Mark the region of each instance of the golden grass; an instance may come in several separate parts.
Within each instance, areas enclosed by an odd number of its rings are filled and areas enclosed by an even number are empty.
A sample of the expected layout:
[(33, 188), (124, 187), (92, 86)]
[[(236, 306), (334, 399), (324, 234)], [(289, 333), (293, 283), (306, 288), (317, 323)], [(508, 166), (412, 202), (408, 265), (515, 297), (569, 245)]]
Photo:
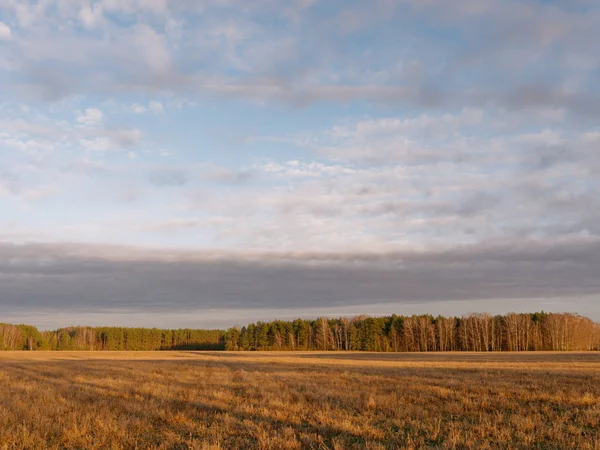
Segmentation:
[(108, 449), (137, 448), (189, 449), (255, 448), (272, 449), (326, 448), (336, 449), (359, 448), (483, 448), (600, 449), (600, 353), (391, 354), (347, 353), (121, 352), (0, 352), (0, 449)]

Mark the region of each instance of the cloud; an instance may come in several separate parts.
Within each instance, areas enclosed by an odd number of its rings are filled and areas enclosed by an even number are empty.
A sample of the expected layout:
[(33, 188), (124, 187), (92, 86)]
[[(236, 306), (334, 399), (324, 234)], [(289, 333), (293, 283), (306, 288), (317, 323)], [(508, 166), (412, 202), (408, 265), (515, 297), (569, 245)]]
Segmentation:
[[(128, 249), (135, 257), (129, 266), (105, 248), (29, 246), (18, 251), (48, 257), (37, 266), (16, 252), (0, 283), (12, 287), (12, 298), (62, 306), (61, 295), (74, 301), (80, 293), (88, 309), (124, 304), (132, 309), (170, 303), (181, 282), (181, 308), (251, 305), (293, 308), (368, 304), (373, 302), (460, 299), (598, 295), (596, 261), (587, 250), (596, 250), (600, 233), (599, 82), (600, 8), (594, 3), (493, 0), (484, 2), (427, 0), (355, 2), (271, 2), (112, 0), (79, 3), (50, 0), (42, 2), (9, 2), (3, 12), (0, 36), (11, 38), (0, 47), (0, 86), (6, 94), (0, 106), (0, 240), (19, 241), (33, 237), (48, 242), (124, 243), (179, 248), (219, 248), (218, 256), (192, 256), (175, 251), (173, 268), (154, 253)], [(45, 300), (39, 292), (55, 292)], [(26, 284), (30, 271), (36, 283)]]
[(11, 30), (9, 26), (2, 22), (0, 22), (0, 40), (7, 40), (11, 39), (12, 35), (12, 34)]
[(381, 254), (254, 254), (234, 253), (229, 255), (138, 251), (126, 248), (107, 248), (58, 245), (0, 246), (0, 277), (3, 287), (3, 310), (16, 308), (34, 311), (78, 310), (85, 312), (116, 310), (170, 312), (216, 308), (302, 308), (307, 311), (316, 307), (395, 303), (400, 314), (403, 305), (436, 301), (512, 298), (567, 298), (594, 294), (599, 291), (600, 242), (596, 240), (523, 242), (518, 246), (465, 247), (454, 250)]
[(152, 170), (149, 174), (149, 179), (151, 183), (157, 186), (176, 187), (185, 185), (188, 181), (188, 176), (186, 172), (182, 170), (174, 168), (157, 168)]
[(21, 178), (18, 174), (13, 171), (7, 171), (0, 174), (0, 200), (4, 195), (22, 201), (21, 205), (24, 206), (25, 202), (37, 202), (53, 195), (56, 191), (56, 183), (51, 184), (39, 183), (29, 187)]
[(22, 190), (20, 181), (18, 175), (13, 172), (0, 172), (0, 194), (5, 193), (11, 195), (18, 195)]
[[(439, 0), (424, 3), (377, 1), (369, 6), (334, 2), (326, 13), (317, 2), (308, 6), (297, 3), (282, 6), (263, 1), (241, 9), (228, 2), (179, 3), (106, 0), (100, 3), (54, 7), (55, 1), (34, 5), (11, 4), (7, 8), (7, 18), (33, 30), (21, 35), (16, 45), (6, 50), (6, 56), (13, 62), (12, 79), (16, 81), (15, 95), (37, 95), (51, 101), (75, 95), (117, 93), (130, 90), (151, 94), (159, 92), (203, 99), (214, 95), (261, 102), (281, 102), (302, 108), (317, 102), (342, 102), (366, 101), (389, 105), (402, 105), (425, 110), (498, 107), (514, 110), (528, 110), (542, 107), (557, 108), (585, 117), (598, 117), (597, 68), (600, 62), (592, 42), (599, 40), (600, 11), (590, 3), (575, 10), (562, 3), (504, 1), (492, 0), (485, 6), (473, 6), (473, 1), (459, 1), (452, 7)], [(60, 34), (51, 32), (55, 23), (63, 24)], [(403, 46), (380, 45), (392, 41), (408, 43)], [(78, 22), (89, 28), (81, 30)], [(440, 33), (427, 32), (436, 28)]]
[[(600, 166), (596, 154), (599, 133), (584, 123), (575, 128), (552, 109), (520, 116), (508, 111), (466, 109), (450, 113), (431, 113), (358, 119), (339, 119), (335, 125), (323, 129), (270, 137), (269, 142), (292, 147), (293, 159), (263, 158), (247, 165), (233, 163), (226, 167), (193, 157), (173, 165), (151, 160), (152, 131), (112, 127), (118, 116), (97, 126), (79, 126), (63, 122), (52, 123), (33, 110), (25, 118), (6, 121), (0, 141), (24, 155), (18, 164), (25, 166), (35, 161), (38, 172), (19, 181), (27, 190), (49, 183), (51, 177), (63, 175), (65, 168), (96, 171), (98, 167), (80, 164), (81, 158), (93, 161), (111, 173), (111, 184), (130, 184), (143, 200), (148, 185), (179, 188), (152, 194), (169, 195), (169, 210), (156, 215), (152, 202), (144, 203), (149, 215), (126, 221), (127, 214), (114, 205), (115, 215), (124, 219), (117, 227), (123, 236), (110, 238), (126, 243), (130, 232), (140, 242), (212, 243), (228, 248), (332, 250), (396, 249), (408, 245), (418, 246), (473, 243), (499, 238), (542, 237), (572, 235), (598, 236), (598, 177)], [(86, 195), (95, 196), (107, 188), (96, 174), (87, 181)], [(241, 144), (261, 147), (264, 140), (258, 136)], [(122, 161), (129, 151), (141, 157), (126, 163)], [(88, 123), (94, 108), (89, 105), (82, 115)], [(188, 224), (180, 236), (172, 224)], [(47, 183), (35, 181), (45, 175)], [(207, 222), (205, 215), (219, 220)], [(17, 167), (10, 172), (23, 173)], [(153, 230), (163, 230), (158, 237)]]
[(252, 181), (252, 180), (255, 175), (254, 171), (246, 169), (234, 170), (229, 169), (215, 165), (208, 165), (207, 171), (204, 173), (204, 177), (210, 180), (231, 184), (246, 184)]
[(150, 101), (149, 104), (148, 109), (152, 112), (158, 114), (160, 114), (164, 113), (164, 108), (161, 102), (155, 101)]
[(77, 117), (77, 121), (83, 125), (90, 126), (96, 126), (100, 125), (104, 122), (105, 118), (103, 113), (99, 109), (93, 108), (88, 108)]
[(106, 129), (101, 133), (106, 136), (113, 142), (120, 147), (126, 148), (135, 146), (139, 144), (141, 138), (141, 134), (140, 130), (136, 129)]
[(130, 106), (130, 110), (136, 114), (141, 114), (145, 112), (146, 112), (146, 108), (142, 105), (138, 104), (134, 104)]
[(94, 176), (108, 174), (110, 171), (105, 164), (95, 161), (84, 158), (84, 159), (77, 160), (70, 162), (63, 166), (62, 171), (79, 175)]
[(133, 36), (135, 48), (139, 53), (143, 62), (147, 69), (149, 69), (156, 75), (168, 74), (170, 70), (171, 58), (165, 36), (158, 33), (151, 27), (145, 24), (137, 24), (133, 30)]
[(121, 151), (121, 150), (137, 146), (140, 141), (140, 131), (136, 129), (94, 129), (85, 134), (83, 138), (79, 140), (79, 145), (87, 151), (100, 152)]
[(86, 28), (93, 28), (103, 23), (104, 22), (104, 18), (102, 6), (100, 3), (94, 4), (89, 4), (85, 5), (84, 3), (79, 13), (79, 17), (81, 21)]

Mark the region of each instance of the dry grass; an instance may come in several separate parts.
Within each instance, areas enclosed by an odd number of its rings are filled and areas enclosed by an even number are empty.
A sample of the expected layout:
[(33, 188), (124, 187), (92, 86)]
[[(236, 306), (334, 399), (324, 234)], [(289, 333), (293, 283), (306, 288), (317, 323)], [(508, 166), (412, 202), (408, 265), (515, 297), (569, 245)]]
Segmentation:
[(312, 448), (487, 448), (600, 449), (600, 353), (467, 354), (277, 353), (145, 352), (136, 353), (22, 352), (0, 354), (0, 449), (188, 448), (193, 449), (249, 448), (281, 449)]

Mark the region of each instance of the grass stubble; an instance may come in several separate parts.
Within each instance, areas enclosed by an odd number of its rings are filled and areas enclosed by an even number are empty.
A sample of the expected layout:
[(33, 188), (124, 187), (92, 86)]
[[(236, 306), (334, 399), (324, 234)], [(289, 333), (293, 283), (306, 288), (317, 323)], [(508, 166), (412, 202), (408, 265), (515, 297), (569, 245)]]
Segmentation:
[(341, 449), (416, 449), (421, 448), (464, 449), (479, 448), (600, 449), (600, 353), (426, 354), (226, 352), (0, 352), (0, 449), (298, 449), (302, 448)]

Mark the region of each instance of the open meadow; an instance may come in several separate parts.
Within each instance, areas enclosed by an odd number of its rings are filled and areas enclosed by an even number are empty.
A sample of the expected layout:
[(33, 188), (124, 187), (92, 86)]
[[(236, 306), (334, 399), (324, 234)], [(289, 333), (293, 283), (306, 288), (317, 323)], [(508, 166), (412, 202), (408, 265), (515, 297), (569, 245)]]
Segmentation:
[(0, 352), (0, 449), (89, 449), (122, 448), (199, 449), (246, 448), (279, 449), (318, 448), (344, 449), (351, 448), (481, 448), (600, 449), (600, 353), (475, 353), (227, 352)]

